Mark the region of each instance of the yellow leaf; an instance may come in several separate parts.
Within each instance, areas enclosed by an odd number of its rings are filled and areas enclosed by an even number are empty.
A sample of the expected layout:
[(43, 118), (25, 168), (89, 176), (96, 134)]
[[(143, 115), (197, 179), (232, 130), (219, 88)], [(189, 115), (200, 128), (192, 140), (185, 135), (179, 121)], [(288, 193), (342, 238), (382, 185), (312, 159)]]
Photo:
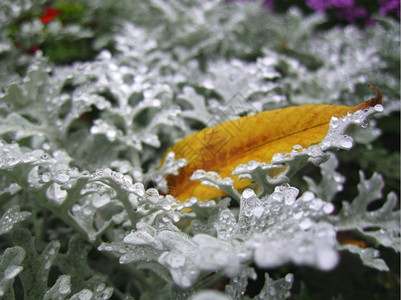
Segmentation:
[[(328, 132), (329, 124), (332, 116), (341, 117), (359, 110), (381, 103), (382, 95), (378, 89), (370, 85), (369, 86), (377, 91), (377, 96), (359, 105), (352, 107), (337, 105), (305, 105), (262, 112), (258, 114), (224, 122), (214, 127), (209, 127), (184, 138), (165, 152), (174, 151), (176, 158), (184, 158), (189, 162), (177, 175), (169, 175), (167, 178), (170, 194), (176, 197), (182, 202), (189, 198), (194, 196), (201, 200), (205, 200), (225, 195), (224, 192), (213, 187), (203, 185), (198, 181), (193, 181), (189, 179), (195, 170), (200, 169), (207, 171), (214, 171), (220, 174), (222, 178), (230, 176), (232, 171), (237, 165), (246, 163), (251, 160), (270, 163), (273, 154), (291, 151), (294, 145), (300, 145), (305, 148), (322, 141)], [(250, 180), (244, 179), (238, 180), (237, 176), (233, 176), (235, 189), (241, 189), (251, 184)]]

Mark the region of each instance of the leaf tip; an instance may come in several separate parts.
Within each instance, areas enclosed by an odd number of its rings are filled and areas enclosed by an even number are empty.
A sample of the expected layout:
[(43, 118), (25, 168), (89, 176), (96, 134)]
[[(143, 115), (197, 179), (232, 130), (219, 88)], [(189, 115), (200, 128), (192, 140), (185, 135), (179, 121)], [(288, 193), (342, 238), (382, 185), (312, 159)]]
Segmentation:
[(377, 93), (376, 97), (370, 99), (365, 102), (370, 106), (374, 106), (378, 104), (382, 104), (382, 98), (383, 98), (382, 94), (380, 90), (374, 86), (370, 84), (368, 84), (368, 87), (372, 89), (376, 90)]

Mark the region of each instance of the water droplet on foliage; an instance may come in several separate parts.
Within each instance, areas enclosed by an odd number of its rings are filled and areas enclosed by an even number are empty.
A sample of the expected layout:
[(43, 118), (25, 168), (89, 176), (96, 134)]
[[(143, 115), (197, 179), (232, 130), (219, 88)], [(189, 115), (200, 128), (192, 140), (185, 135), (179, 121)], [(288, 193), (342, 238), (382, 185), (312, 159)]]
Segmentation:
[(313, 221), (311, 219), (307, 218), (303, 219), (299, 224), (299, 227), (303, 230), (307, 230), (313, 226)]
[(271, 164), (273, 164), (281, 161), (284, 157), (285, 156), (281, 153), (277, 153), (275, 154), (274, 154), (271, 160)]
[(70, 176), (63, 171), (58, 173), (57, 173), (54, 178), (55, 182), (57, 182), (59, 184), (63, 184), (69, 180)]
[(45, 268), (46, 270), (50, 268), (51, 266), (51, 261), (49, 260), (47, 260), (44, 266), (44, 270)]
[(351, 137), (344, 135), (340, 142), (340, 146), (344, 148), (344, 149), (348, 149), (352, 148), (353, 144), (353, 141)]
[(317, 258), (317, 263), (319, 267), (323, 270), (330, 270), (334, 268), (337, 264), (338, 260), (338, 254), (335, 250), (328, 248), (324, 248), (322, 249), (318, 249)]
[(258, 218), (261, 217), (264, 211), (264, 207), (262, 206), (258, 206), (254, 208), (253, 211), (253, 215)]
[(374, 110), (377, 112), (383, 112), (384, 110), (384, 109), (383, 105), (379, 104), (377, 104), (374, 106)]
[(252, 189), (245, 189), (242, 194), (242, 196), (244, 199), (248, 199), (257, 195), (255, 193)]
[(312, 192), (308, 191), (306, 191), (302, 196), (301, 198), (303, 200), (301, 201), (308, 202), (315, 198), (315, 196)]
[(333, 116), (330, 122), (330, 126), (333, 128), (337, 128), (338, 127), (340, 122), (339, 123), (339, 118), (338, 118), (334, 116)]
[(44, 153), (41, 155), (41, 159), (43, 160), (47, 160), (50, 159), (50, 155), (46, 153)]
[(284, 199), (284, 197), (282, 193), (276, 192), (271, 195), (272, 200), (279, 202), (282, 202)]
[(286, 205), (292, 205), (294, 203), (299, 192), (298, 189), (297, 189), (293, 187), (288, 187), (290, 188), (287, 188), (284, 194), (284, 201)]
[(92, 212), (92, 209), (90, 208), (83, 208), (85, 209), (81, 212), (85, 215), (88, 216), (90, 216)]
[(303, 212), (298, 212), (294, 214), (293, 217), (295, 219), (301, 219), (303, 215)]
[(333, 212), (334, 210), (334, 205), (331, 203), (326, 203), (323, 207), (323, 211), (327, 214), (329, 214)]
[(313, 200), (315, 201), (310, 202), (309, 207), (314, 210), (320, 210), (322, 207), (323, 206), (323, 202), (320, 200), (318, 199)]
[(64, 190), (62, 190), (60, 185), (56, 184), (52, 184), (48, 189), (46, 193), (49, 198), (55, 201), (59, 204), (60, 204), (65, 200), (67, 196), (67, 192)]
[(294, 275), (289, 273), (289, 275), (288, 273), (285, 277), (285, 281), (289, 283), (292, 283), (294, 280)]
[(102, 194), (104, 195), (98, 195), (94, 196), (92, 200), (92, 204), (95, 208), (99, 208), (104, 206), (110, 202), (110, 196), (106, 194)]
[(48, 182), (51, 180), (52, 176), (50, 173), (51, 172), (45, 172), (47, 173), (43, 173), (41, 176), (41, 180), (43, 183), (47, 183)]
[(297, 144), (298, 145), (294, 145), (293, 148), (293, 152), (301, 152), (303, 148), (301, 145)]
[(3, 277), (6, 280), (12, 279), (13, 278), (20, 273), (20, 271), (24, 268), (21, 266), (8, 266), (4, 272)]

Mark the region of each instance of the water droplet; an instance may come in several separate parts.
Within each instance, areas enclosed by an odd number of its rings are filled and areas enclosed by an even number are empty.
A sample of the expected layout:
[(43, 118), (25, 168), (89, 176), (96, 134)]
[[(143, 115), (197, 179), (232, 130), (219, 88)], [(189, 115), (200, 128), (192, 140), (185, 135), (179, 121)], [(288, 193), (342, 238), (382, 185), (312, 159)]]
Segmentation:
[(323, 270), (330, 270), (334, 268), (337, 264), (339, 259), (338, 257), (338, 253), (334, 250), (329, 248), (322, 248), (324, 249), (319, 249), (317, 255), (317, 263), (319, 267)]
[(48, 253), (50, 256), (53, 256), (56, 252), (55, 248), (51, 248)]
[(113, 142), (115, 140), (117, 135), (117, 131), (116, 130), (112, 130), (110, 129), (106, 131), (106, 136), (108, 139), (108, 140)]
[(47, 260), (44, 266), (44, 270), (45, 268), (46, 270), (50, 268), (51, 266), (51, 261), (49, 260)]
[(49, 198), (55, 201), (59, 204), (61, 204), (67, 197), (67, 192), (64, 190), (62, 190), (60, 185), (56, 184), (52, 184), (47, 190), (46, 193)]
[(274, 154), (271, 160), (272, 165), (274, 163), (280, 162), (283, 158), (284, 155), (281, 153), (278, 153)]
[(254, 208), (253, 211), (253, 215), (258, 218), (261, 217), (264, 211), (264, 207), (262, 206), (258, 206)]
[(105, 284), (101, 283), (103, 284), (99, 284), (96, 288), (95, 291), (97, 292), (101, 292), (102, 291), (106, 288)]
[(303, 200), (301, 201), (308, 202), (315, 198), (315, 196), (312, 192), (308, 191), (306, 191), (302, 196), (301, 198)]
[(73, 205), (71, 209), (74, 214), (75, 212), (75, 214), (79, 212), (81, 209), (82, 208), (78, 205)]
[(6, 280), (12, 279), (13, 278), (19, 274), (22, 271), (23, 267), (21, 266), (8, 266), (4, 272), (3, 277)]
[(334, 181), (338, 183), (343, 183), (345, 180), (344, 176), (342, 176), (342, 175), (338, 173), (334, 173), (333, 176)]
[(311, 219), (307, 218), (303, 219), (299, 224), (299, 227), (303, 230), (307, 230), (312, 227), (314, 223), (313, 222)]
[(269, 294), (274, 297), (275, 295), (276, 297), (277, 292), (275, 288), (272, 286), (271, 286), (269, 290)]
[(376, 104), (374, 107), (374, 110), (377, 112), (383, 112), (384, 111), (384, 107), (380, 104)]
[(294, 275), (289, 273), (289, 275), (288, 273), (285, 277), (285, 281), (289, 283), (292, 283), (294, 280)]
[(352, 148), (353, 144), (353, 139), (351, 137), (344, 135), (340, 142), (339, 143), (341, 144), (339, 144), (342, 148), (347, 149), (348, 149)]
[(31, 162), (35, 160), (35, 157), (29, 153), (25, 153), (21, 158), (21, 162), (26, 163), (27, 163)]
[(301, 145), (297, 144), (293, 146), (293, 150), (291, 151), (296, 152), (301, 152), (303, 148)]
[(323, 204), (323, 202), (319, 199), (315, 199), (315, 200), (310, 202), (309, 207), (314, 210), (320, 210), (322, 208)]
[(46, 153), (44, 153), (39, 157), (43, 160), (46, 160), (50, 159), (50, 155)]
[(84, 215), (89, 216), (92, 214), (93, 210), (91, 208), (87, 207), (86, 206), (82, 212)]
[(367, 128), (369, 124), (369, 123), (367, 119), (363, 119), (362, 121), (361, 119), (360, 126), (363, 128)]
[(272, 200), (279, 202), (282, 202), (284, 199), (284, 197), (282, 193), (276, 192), (271, 195)]
[(338, 127), (340, 122), (339, 123), (339, 118), (338, 118), (334, 116), (331, 118), (330, 124), (331, 128), (336, 128)]
[(71, 291), (69, 284), (65, 284), (61, 285), (59, 289), (59, 293), (62, 295), (68, 295)]
[(168, 256), (168, 265), (172, 268), (179, 268), (183, 266), (184, 266), (185, 262), (185, 257), (182, 255), (172, 254)]
[(288, 187), (290, 188), (287, 188), (284, 194), (284, 201), (286, 205), (292, 205), (294, 203), (299, 192), (299, 190), (293, 187)]
[(248, 199), (257, 195), (255, 193), (252, 189), (245, 189), (242, 194), (242, 196), (244, 199)]
[(162, 205), (162, 209), (166, 211), (170, 211), (172, 207), (172, 205), (168, 202), (164, 202)]
[(42, 145), (42, 149), (45, 150), (50, 150), (50, 144), (48, 143), (43, 143)]
[(110, 168), (105, 168), (103, 171), (103, 176), (111, 176), (113, 172)]
[(48, 182), (51, 180), (52, 176), (50, 173), (51, 172), (45, 172), (47, 173), (43, 173), (41, 176), (41, 180), (43, 183), (47, 183)]
[(61, 171), (56, 174), (54, 178), (55, 182), (57, 182), (59, 184), (63, 184), (67, 182), (70, 178), (70, 176), (63, 171)]
[(14, 167), (16, 165), (20, 162), (18, 158), (14, 157), (6, 157), (5, 160), (5, 165), (10, 168), (10, 167)]
[(333, 212), (334, 210), (334, 205), (331, 203), (326, 203), (323, 207), (323, 211), (327, 214), (329, 214)]
[(298, 212), (293, 215), (293, 218), (296, 219), (301, 219), (302, 218), (304, 213), (301, 211), (302, 212)]
[(110, 202), (110, 196), (106, 194), (102, 194), (104, 195), (95, 195), (92, 200), (92, 204), (95, 208), (99, 208), (104, 206)]

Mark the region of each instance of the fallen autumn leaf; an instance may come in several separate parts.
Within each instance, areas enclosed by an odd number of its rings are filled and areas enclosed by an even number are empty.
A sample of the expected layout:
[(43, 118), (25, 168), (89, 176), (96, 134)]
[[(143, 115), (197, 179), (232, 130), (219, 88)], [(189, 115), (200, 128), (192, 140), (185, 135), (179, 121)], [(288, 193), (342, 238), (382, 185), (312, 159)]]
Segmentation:
[[(359, 110), (382, 103), (382, 93), (370, 84), (369, 87), (377, 91), (377, 96), (358, 105), (353, 107), (338, 105), (306, 105), (290, 107), (262, 112), (258, 114), (224, 122), (216, 126), (207, 128), (186, 137), (178, 142), (165, 152), (174, 151), (176, 159), (185, 158), (189, 163), (181, 169), (178, 175), (169, 175), (167, 179), (170, 193), (182, 202), (191, 197), (196, 197), (203, 200), (224, 196), (224, 192), (213, 187), (203, 185), (198, 181), (191, 181), (190, 178), (193, 172), (199, 169), (218, 172), (222, 178), (230, 176), (232, 171), (237, 165), (246, 163), (251, 160), (263, 162), (270, 162), (273, 154), (291, 151), (294, 145), (300, 145), (305, 148), (322, 141), (327, 133), (332, 115), (339, 118), (349, 113), (353, 113)], [(233, 175), (235, 189), (242, 189), (250, 184), (250, 180), (245, 179), (239, 180)]]

